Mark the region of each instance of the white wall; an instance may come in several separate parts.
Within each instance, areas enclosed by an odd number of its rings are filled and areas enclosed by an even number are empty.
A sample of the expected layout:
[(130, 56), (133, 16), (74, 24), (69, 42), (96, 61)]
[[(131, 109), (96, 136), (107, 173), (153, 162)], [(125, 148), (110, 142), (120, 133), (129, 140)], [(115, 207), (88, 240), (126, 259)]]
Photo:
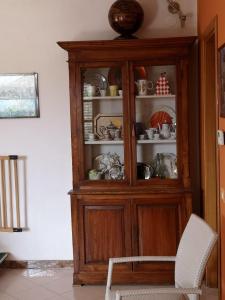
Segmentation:
[[(0, 57), (0, 73), (33, 72), (39, 72), (39, 84), (41, 117), (37, 119), (22, 119), (0, 120), (0, 155), (17, 154), (27, 156), (27, 183), (28, 221), (29, 231), (21, 233), (0, 233), (0, 249), (11, 253), (10, 259), (27, 260), (57, 260), (72, 259), (72, 250), (69, 197), (67, 193), (72, 186), (70, 139), (69, 101), (67, 58), (67, 53), (56, 45), (56, 41), (62, 40), (111, 39), (117, 35), (109, 26), (107, 17), (109, 8), (115, 0), (0, 0), (0, 34), (1, 38)], [(143, 27), (138, 34), (139, 37), (173, 36), (196, 35), (196, 15), (197, 5), (196, 0), (183, 0), (179, 1), (184, 12), (189, 14), (185, 29), (181, 29), (178, 17), (167, 13), (167, 0), (139, 0), (145, 10), (146, 19)]]

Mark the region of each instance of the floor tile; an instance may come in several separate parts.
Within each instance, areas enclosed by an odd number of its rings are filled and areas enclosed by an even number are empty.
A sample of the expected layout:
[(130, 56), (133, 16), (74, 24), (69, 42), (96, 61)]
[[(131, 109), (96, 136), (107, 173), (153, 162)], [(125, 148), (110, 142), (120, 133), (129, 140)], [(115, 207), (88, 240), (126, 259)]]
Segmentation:
[(49, 289), (39, 286), (34, 287), (34, 288), (18, 292), (16, 296), (16, 299), (21, 300), (44, 300), (58, 296), (57, 295), (57, 294), (48, 290)]
[(48, 284), (44, 284), (45, 287), (50, 290), (55, 292), (60, 295), (73, 290), (72, 279), (73, 278), (60, 278), (47, 283)]
[[(68, 300), (68, 298), (67, 298), (62, 295), (58, 296), (54, 296), (50, 298), (44, 299), (47, 300)], [(85, 300), (84, 298), (83, 300)]]
[(12, 277), (8, 276), (0, 279), (0, 291), (3, 292), (4, 292), (13, 296), (17, 294), (19, 291), (23, 291), (29, 289), (34, 288), (35, 286), (31, 281), (27, 280), (20, 276), (14, 276)]
[(0, 292), (0, 299), (3, 300), (14, 300), (17, 299), (13, 297), (6, 294), (2, 292)]
[(84, 286), (82, 287), (74, 287), (73, 290), (62, 295), (68, 300), (104, 300), (105, 291), (105, 287), (101, 286)]
[[(36, 269), (20, 270), (14, 270), (0, 269), (0, 300), (104, 300), (105, 286), (72, 286), (73, 269), (64, 269), (40, 270)], [(214, 289), (204, 288), (201, 300), (218, 300), (218, 290)], [(126, 286), (125, 289), (140, 288), (140, 286)], [(121, 289), (121, 287), (114, 286), (113, 289)], [(147, 286), (141, 286), (141, 288), (145, 288)]]

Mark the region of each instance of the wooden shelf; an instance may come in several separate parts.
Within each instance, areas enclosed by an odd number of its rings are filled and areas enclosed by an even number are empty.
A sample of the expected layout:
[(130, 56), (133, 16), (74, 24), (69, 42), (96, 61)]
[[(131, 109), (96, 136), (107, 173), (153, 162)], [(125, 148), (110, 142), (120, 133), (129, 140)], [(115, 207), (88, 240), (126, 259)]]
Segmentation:
[(166, 99), (164, 98), (168, 99), (175, 100), (176, 96), (177, 95), (170, 94), (172, 95), (152, 95), (140, 96), (136, 96), (136, 99)]
[(175, 144), (176, 142), (176, 140), (174, 139), (167, 139), (151, 140), (147, 139), (145, 140), (137, 140), (137, 144)]
[[(121, 96), (108, 96), (100, 97), (102, 96), (86, 97), (86, 96), (82, 98), (84, 99), (82, 100), (86, 101), (101, 100), (121, 100), (124, 98)], [(176, 98), (176, 95), (170, 94), (172, 95), (152, 95), (140, 96), (136, 96), (136, 99), (165, 99), (170, 99), (172, 100)]]
[(111, 140), (107, 141), (101, 140), (97, 140), (93, 141), (85, 141), (85, 144), (88, 145), (122, 145), (124, 143), (123, 140)]
[[(137, 140), (137, 144), (175, 144), (176, 142), (176, 140), (172, 139), (167, 139), (151, 140), (147, 139), (145, 140)], [(85, 141), (85, 144), (88, 145), (122, 145), (124, 143), (123, 140), (117, 140), (119, 141), (112, 140), (108, 141), (100, 140), (97, 140), (93, 141)]]
[(101, 100), (121, 100), (124, 98), (120, 96), (106, 96), (102, 97), (100, 96), (96, 96), (94, 97), (83, 97), (83, 100), (86, 101)]

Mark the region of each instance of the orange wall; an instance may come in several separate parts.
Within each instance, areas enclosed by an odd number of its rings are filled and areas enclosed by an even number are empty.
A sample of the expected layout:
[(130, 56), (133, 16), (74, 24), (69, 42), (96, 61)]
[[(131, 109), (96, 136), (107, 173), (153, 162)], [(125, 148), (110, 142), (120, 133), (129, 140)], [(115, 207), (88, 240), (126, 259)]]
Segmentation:
[[(199, 35), (201, 36), (215, 16), (218, 16), (218, 48), (224, 44), (225, 44), (225, 1), (223, 0), (198, 0), (198, 27)], [(225, 130), (225, 118), (221, 119), (220, 120), (220, 128)]]
[(202, 34), (209, 24), (212, 19), (217, 15), (218, 15), (218, 45), (219, 47), (223, 44), (225, 43), (225, 1), (223, 0), (198, 0), (198, 19), (199, 33)]
[[(218, 48), (224, 44), (225, 44), (225, 0), (198, 0), (198, 27), (200, 38), (211, 22), (216, 15), (218, 16)], [(221, 229), (221, 269), (222, 299), (225, 300), (225, 259), (224, 255), (225, 251), (225, 202), (220, 201)], [(220, 188), (223, 188), (225, 191), (225, 146), (220, 146), (219, 150), (220, 172), (219, 170), (220, 176)], [(225, 118), (219, 118), (219, 128), (225, 130)]]

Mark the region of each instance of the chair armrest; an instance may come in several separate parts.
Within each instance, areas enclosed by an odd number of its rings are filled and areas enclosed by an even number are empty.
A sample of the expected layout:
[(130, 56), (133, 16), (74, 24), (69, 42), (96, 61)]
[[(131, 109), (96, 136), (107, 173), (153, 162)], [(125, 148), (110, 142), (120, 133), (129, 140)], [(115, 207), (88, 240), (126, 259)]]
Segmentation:
[(122, 298), (133, 296), (135, 298), (136, 295), (138, 300), (141, 297), (139, 296), (155, 294), (153, 295), (160, 294), (181, 294), (179, 295), (186, 294), (192, 294), (201, 295), (202, 293), (201, 289), (195, 288), (175, 288), (171, 287), (173, 288), (154, 288), (148, 289), (130, 290), (126, 290), (116, 291), (116, 300), (122, 300)]
[(106, 288), (110, 289), (111, 285), (113, 268), (113, 264), (123, 263), (136, 262), (152, 261), (169, 262), (175, 262), (176, 258), (177, 257), (171, 256), (137, 256), (133, 257), (129, 257), (111, 258), (109, 260), (108, 272), (107, 281), (107, 286)]

